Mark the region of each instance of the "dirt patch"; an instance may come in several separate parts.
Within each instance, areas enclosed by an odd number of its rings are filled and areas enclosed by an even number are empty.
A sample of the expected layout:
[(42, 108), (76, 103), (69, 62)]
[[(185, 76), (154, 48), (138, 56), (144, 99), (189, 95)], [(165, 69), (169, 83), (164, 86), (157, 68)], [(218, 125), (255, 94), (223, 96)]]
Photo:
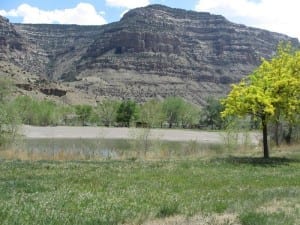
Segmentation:
[[(29, 138), (96, 138), (119, 139), (134, 139), (134, 134), (143, 132), (142, 128), (112, 128), (102, 127), (66, 127), (62, 126), (54, 127), (43, 127), (23, 126), (21, 130), (22, 134)], [(202, 143), (223, 143), (222, 132), (193, 131), (189, 130), (158, 129), (151, 129), (149, 136), (149, 139), (157, 140), (178, 141), (196, 141)], [(250, 135), (252, 144), (257, 144), (256, 133), (251, 133)]]
[(220, 214), (222, 215), (216, 214), (206, 216), (200, 215), (199, 215), (191, 217), (186, 217), (179, 215), (171, 217), (149, 221), (148, 221), (142, 224), (145, 225), (240, 225), (239, 221), (238, 220), (237, 215), (227, 213), (229, 214)]
[(289, 215), (293, 215), (297, 210), (300, 210), (300, 204), (299, 204), (292, 202), (296, 200), (292, 199), (290, 201), (284, 200), (274, 200), (265, 204), (265, 205), (262, 206), (256, 211), (260, 212), (264, 212), (272, 214), (272, 213), (283, 212)]

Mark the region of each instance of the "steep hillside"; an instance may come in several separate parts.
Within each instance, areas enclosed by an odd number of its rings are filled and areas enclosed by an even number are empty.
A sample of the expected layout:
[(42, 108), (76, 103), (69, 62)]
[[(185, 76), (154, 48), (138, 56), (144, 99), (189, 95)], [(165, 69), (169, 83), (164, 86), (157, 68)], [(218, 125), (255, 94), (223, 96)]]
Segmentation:
[(2, 31), (0, 35), (0, 56), (5, 60), (11, 61), (25, 70), (51, 80), (64, 82), (69, 86), (87, 94), (93, 98), (106, 97), (133, 98), (140, 102), (150, 98), (163, 98), (170, 95), (178, 95), (201, 105), (208, 95), (224, 95), (228, 89), (229, 84), (236, 82), (249, 73), (260, 63), (261, 58), (268, 58), (273, 55), (280, 41), (289, 41), (296, 46), (300, 45), (298, 40), (284, 35), (229, 22), (222, 16), (170, 8), (159, 5), (152, 5), (147, 7), (131, 10), (118, 22), (102, 26), (48, 25), (18, 24), (11, 24), (1, 17), (0, 24)]

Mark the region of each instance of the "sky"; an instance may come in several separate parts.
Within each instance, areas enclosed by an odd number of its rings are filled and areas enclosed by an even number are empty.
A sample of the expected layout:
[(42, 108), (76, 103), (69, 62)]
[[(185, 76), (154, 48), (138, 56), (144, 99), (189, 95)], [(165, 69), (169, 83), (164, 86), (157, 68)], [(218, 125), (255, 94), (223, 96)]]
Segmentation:
[(190, 10), (208, 12), (225, 16), (230, 21), (237, 23), (281, 33), (300, 39), (300, 28), (299, 24), (300, 18), (300, 0), (1, 0), (0, 5), (0, 15), (7, 17), (11, 22), (20, 23), (44, 23), (67, 24), (94, 25), (101, 25), (120, 20), (123, 14), (129, 10), (138, 7), (142, 7), (151, 4), (162, 4), (172, 7)]

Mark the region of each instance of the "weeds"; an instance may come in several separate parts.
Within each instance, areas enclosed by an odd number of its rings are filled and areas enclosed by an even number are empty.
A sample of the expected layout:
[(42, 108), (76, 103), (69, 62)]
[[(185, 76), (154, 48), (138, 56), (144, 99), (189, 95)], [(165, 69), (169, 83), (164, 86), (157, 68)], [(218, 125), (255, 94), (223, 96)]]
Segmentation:
[(156, 216), (160, 218), (169, 217), (175, 215), (179, 213), (179, 208), (178, 203), (170, 202), (171, 203), (167, 202), (169, 203), (163, 203), (160, 207), (159, 211)]
[[(177, 142), (149, 141), (146, 157), (142, 158), (136, 154), (136, 144), (133, 148), (130, 141), (122, 140), (76, 140), (31, 140), (27, 143), (28, 151), (13, 150), (0, 152), (7, 159), (0, 161), (0, 218), (1, 224), (73, 224), (142, 224), (146, 221), (180, 216), (195, 221), (191, 224), (199, 224), (199, 220), (204, 218), (207, 224), (240, 224), (244, 225), (257, 224), (299, 224), (300, 212), (300, 162), (299, 147), (287, 147), (272, 153), (277, 156), (267, 160), (256, 157), (249, 157), (244, 150), (236, 156), (226, 156), (227, 152), (221, 145), (207, 145), (194, 141), (181, 143)], [(8, 161), (7, 158), (15, 159), (17, 155), (22, 159), (31, 161)], [(104, 154), (103, 150), (114, 150)]]
[[(282, 162), (275, 159), (276, 166), (261, 167), (241, 160), (210, 160), (174, 159), (151, 161), (131, 160), (113, 161), (68, 161), (64, 162), (52, 161), (12, 161), (2, 160), (0, 164), (0, 218), (1, 224), (73, 224), (141, 224), (145, 221), (154, 220), (158, 218), (175, 217), (179, 214), (183, 217), (194, 219), (198, 217), (211, 222), (206, 224), (237, 224), (232, 222), (237, 220), (238, 224), (248, 225), (253, 224), (298, 224), (300, 215), (299, 205), (300, 193), (300, 164), (299, 158)], [(229, 218), (224, 215), (235, 215)], [(256, 164), (264, 162), (255, 161)]]
[(180, 142), (156, 140), (150, 140), (148, 131), (145, 133), (133, 133), (137, 136), (131, 140), (121, 139), (57, 139), (28, 139), (19, 144), (12, 149), (4, 151), (0, 151), (0, 157), (3, 157), (7, 159), (15, 159), (36, 161), (37, 160), (58, 160), (62, 161), (77, 160), (122, 160), (127, 159), (152, 160), (171, 159), (194, 158), (213, 156), (224, 153), (224, 147), (220, 144), (206, 144), (191, 140), (187, 142)]

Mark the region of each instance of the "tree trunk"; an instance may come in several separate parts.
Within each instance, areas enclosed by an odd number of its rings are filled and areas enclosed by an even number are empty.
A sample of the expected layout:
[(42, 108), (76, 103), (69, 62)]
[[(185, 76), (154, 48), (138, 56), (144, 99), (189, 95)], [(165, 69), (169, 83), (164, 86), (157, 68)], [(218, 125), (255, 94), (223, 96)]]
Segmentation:
[(292, 125), (289, 124), (288, 131), (288, 132), (285, 136), (285, 140), (288, 145), (292, 144), (291, 143), (292, 135)]
[(281, 122), (277, 121), (275, 123), (275, 130), (274, 134), (275, 138), (275, 143), (277, 147), (280, 145), (279, 140), (279, 129), (280, 123)]
[(263, 136), (263, 146), (264, 158), (269, 158), (269, 152), (268, 141), (268, 137), (267, 124), (266, 117), (264, 114), (262, 117)]

